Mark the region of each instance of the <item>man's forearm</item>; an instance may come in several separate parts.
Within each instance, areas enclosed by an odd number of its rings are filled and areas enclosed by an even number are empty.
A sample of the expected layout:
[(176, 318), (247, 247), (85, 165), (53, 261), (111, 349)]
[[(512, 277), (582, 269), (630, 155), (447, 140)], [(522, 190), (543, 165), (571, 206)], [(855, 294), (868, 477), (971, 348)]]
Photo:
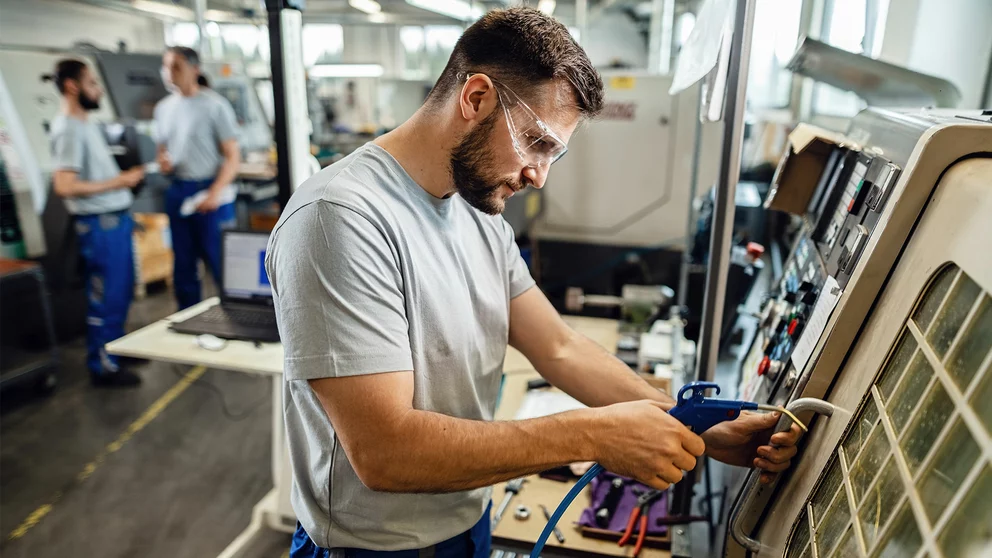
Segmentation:
[(93, 195), (107, 191), (121, 188), (119, 176), (112, 179), (101, 181), (97, 181), (73, 180), (67, 184), (63, 185), (56, 184), (56, 194), (62, 197), (76, 197)]
[(240, 156), (233, 155), (229, 157), (225, 157), (224, 161), (213, 183), (210, 188), (211, 192), (218, 195), (226, 186), (230, 184), (236, 179), (240, 165)]
[(541, 375), (550, 382), (587, 406), (596, 407), (634, 400), (654, 400), (670, 406), (675, 404), (673, 399), (663, 392), (653, 387), (633, 372), (627, 365), (585, 336), (572, 330), (560, 350), (553, 356), (542, 362), (534, 363)]
[(428, 411), (410, 410), (393, 426), (377, 433), (382, 438), (373, 444), (356, 440), (349, 458), (363, 482), (371, 488), (378, 491), (436, 493), (460, 491), (486, 486), (575, 462), (596, 460), (592, 438), (597, 421), (597, 411), (581, 410), (524, 421), (489, 422), (460, 419)]

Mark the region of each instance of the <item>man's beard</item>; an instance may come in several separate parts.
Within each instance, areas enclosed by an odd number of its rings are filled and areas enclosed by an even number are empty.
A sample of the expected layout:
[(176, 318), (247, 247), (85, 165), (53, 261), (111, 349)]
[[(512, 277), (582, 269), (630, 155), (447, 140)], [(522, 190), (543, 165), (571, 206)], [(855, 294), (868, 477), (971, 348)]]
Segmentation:
[(98, 99), (94, 99), (85, 94), (81, 92), (79, 94), (79, 101), (80, 105), (84, 110), (89, 111), (93, 111), (98, 109), (100, 105)]
[(451, 156), (451, 172), (456, 192), (473, 207), (489, 215), (498, 215), (505, 209), (505, 201), (499, 194), (502, 187), (506, 186), (514, 191), (522, 189), (525, 185), (506, 179), (500, 179), (496, 170), (489, 144), (499, 115), (498, 110), (494, 112), (471, 131), (467, 133), (453, 150)]

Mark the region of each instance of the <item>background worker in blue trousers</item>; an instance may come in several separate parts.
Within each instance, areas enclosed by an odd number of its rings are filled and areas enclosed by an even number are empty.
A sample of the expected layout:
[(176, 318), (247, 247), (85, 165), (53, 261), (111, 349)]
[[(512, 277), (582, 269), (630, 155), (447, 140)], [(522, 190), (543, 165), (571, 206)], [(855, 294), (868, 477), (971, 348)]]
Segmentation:
[[(202, 259), (218, 285), (220, 281), (221, 230), (234, 225), (235, 213), (232, 196), (225, 195), (237, 175), (240, 162), (236, 118), (230, 103), (219, 94), (199, 84), (200, 62), (196, 51), (185, 47), (169, 47), (163, 58), (163, 77), (172, 93), (156, 106), (154, 115), (158, 148), (158, 161), (163, 173), (173, 174), (173, 181), (166, 193), (166, 210), (169, 216), (174, 254), (174, 287), (179, 308), (186, 308), (201, 301), (201, 286), (197, 271), (197, 261)], [(207, 192), (189, 215), (182, 211), (183, 202), (203, 191)]]
[(88, 112), (98, 109), (102, 91), (92, 71), (80, 60), (67, 59), (59, 62), (49, 80), (54, 81), (63, 98), (61, 113), (51, 122), (50, 138), (55, 170), (53, 177), (54, 193), (64, 199), (68, 211), (72, 214), (85, 264), (88, 302), (87, 323), (87, 365), (94, 385), (105, 387), (134, 386), (140, 384), (140, 378), (122, 367), (119, 361), (106, 353), (103, 345), (122, 336), (133, 292), (134, 268), (132, 237), (133, 221), (129, 212), (133, 199), (131, 189), (140, 183), (145, 173), (140, 167), (121, 172), (98, 125), (88, 118)]

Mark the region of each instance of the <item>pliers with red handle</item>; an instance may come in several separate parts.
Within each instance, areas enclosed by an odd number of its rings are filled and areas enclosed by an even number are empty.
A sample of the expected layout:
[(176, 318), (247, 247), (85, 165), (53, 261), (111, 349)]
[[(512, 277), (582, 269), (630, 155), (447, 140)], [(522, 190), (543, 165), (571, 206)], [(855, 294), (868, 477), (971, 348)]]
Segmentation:
[(661, 497), (664, 492), (657, 490), (649, 490), (639, 494), (637, 501), (637, 505), (632, 511), (625, 532), (617, 544), (622, 547), (631, 539), (635, 524), (640, 517), (638, 534), (634, 549), (632, 556), (637, 557), (641, 551), (647, 533), (649, 509), (654, 501)]

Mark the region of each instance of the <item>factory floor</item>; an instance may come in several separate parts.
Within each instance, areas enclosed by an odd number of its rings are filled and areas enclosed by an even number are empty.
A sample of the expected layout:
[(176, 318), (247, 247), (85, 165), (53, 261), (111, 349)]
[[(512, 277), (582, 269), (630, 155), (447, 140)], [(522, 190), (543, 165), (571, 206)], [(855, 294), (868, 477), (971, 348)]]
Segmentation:
[[(104, 557), (215, 557), (247, 526), (253, 505), (270, 490), (271, 387), (266, 378), (211, 369), (184, 390), (181, 379), (190, 368), (153, 361), (134, 368), (144, 381), (137, 389), (103, 390), (91, 387), (85, 365), (85, 340), (79, 339), (60, 348), (62, 361), (57, 390), (45, 397), (26, 389), (3, 393), (0, 407), (0, 554), (5, 558), (83, 556)], [(138, 329), (175, 311), (171, 293), (161, 290), (133, 304), (127, 330)], [(719, 526), (712, 547), (705, 525), (696, 524), (691, 528), (693, 556), (713, 556), (723, 537)], [(279, 558), (287, 552), (289, 536), (272, 532), (255, 550), (257, 557)], [(718, 381), (731, 382), (734, 356), (724, 355), (718, 370)], [(712, 472), (715, 490), (719, 490), (725, 467), (715, 462)]]
[[(213, 557), (220, 553), (248, 524), (253, 505), (271, 489), (271, 384), (265, 378), (211, 369), (184, 390), (180, 381), (189, 368), (152, 361), (134, 368), (144, 381), (137, 389), (107, 390), (91, 388), (85, 365), (84, 339), (62, 346), (58, 389), (46, 397), (25, 389), (5, 392), (0, 404), (0, 553), (4, 558), (84, 556), (89, 557)], [(133, 304), (127, 330), (134, 330), (172, 313), (175, 307), (171, 294), (163, 290)], [(275, 533), (257, 551), (259, 557), (279, 558), (287, 551), (289, 536)]]

